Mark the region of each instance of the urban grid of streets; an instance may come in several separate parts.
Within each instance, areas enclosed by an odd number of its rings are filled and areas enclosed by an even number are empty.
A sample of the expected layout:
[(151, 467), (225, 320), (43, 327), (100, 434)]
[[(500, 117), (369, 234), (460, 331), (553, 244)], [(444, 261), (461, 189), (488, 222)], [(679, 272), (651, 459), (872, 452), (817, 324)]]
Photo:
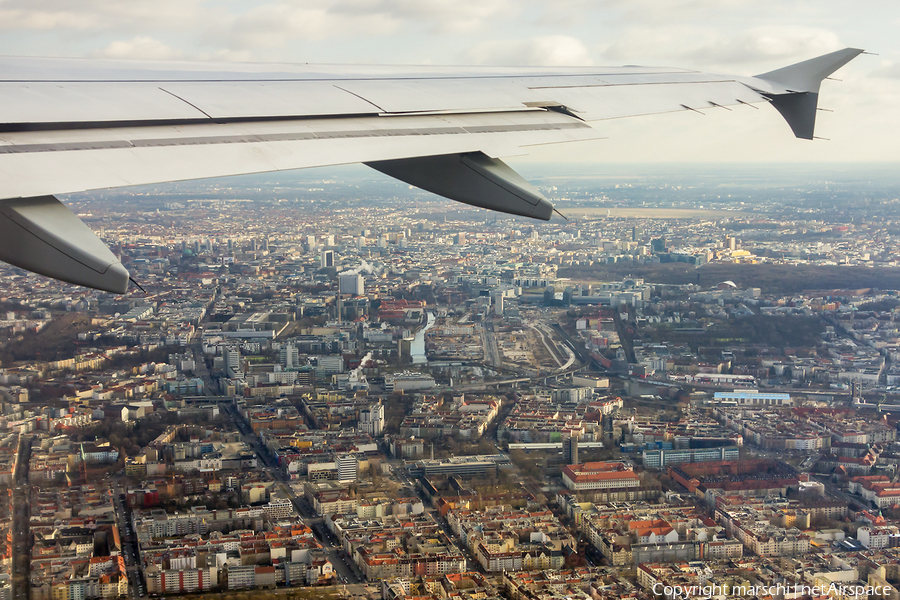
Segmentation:
[[(134, 598), (208, 589), (243, 589), (284, 583), (292, 564), (303, 563), (302, 584), (338, 585), (341, 595), (397, 597), (417, 576), (469, 572), (486, 597), (515, 593), (509, 571), (572, 572), (583, 585), (618, 578), (595, 594), (652, 596), (653, 585), (672, 580), (669, 563), (703, 559), (705, 571), (678, 575), (700, 580), (781, 568), (771, 557), (802, 556), (816, 568), (855, 569), (859, 560), (894, 564), (891, 540), (900, 539), (897, 431), (900, 281), (896, 261), (900, 222), (893, 183), (857, 192), (854, 183), (830, 180), (805, 187), (761, 181), (636, 179), (623, 187), (602, 181), (546, 184), (571, 220), (538, 224), (431, 201), (393, 184), (352, 173), (339, 182), (289, 181), (269, 188), (172, 188), (157, 195), (77, 196), (74, 206), (119, 254), (145, 290), (118, 297), (54, 282), (7, 267), (4, 274), (0, 392), (4, 397), (0, 461), (9, 466), (5, 593), (17, 600), (128, 595)], [(212, 506), (217, 512), (158, 536), (151, 527)], [(414, 566), (411, 573), (383, 571), (387, 557)], [(236, 509), (264, 516), (242, 520)]]

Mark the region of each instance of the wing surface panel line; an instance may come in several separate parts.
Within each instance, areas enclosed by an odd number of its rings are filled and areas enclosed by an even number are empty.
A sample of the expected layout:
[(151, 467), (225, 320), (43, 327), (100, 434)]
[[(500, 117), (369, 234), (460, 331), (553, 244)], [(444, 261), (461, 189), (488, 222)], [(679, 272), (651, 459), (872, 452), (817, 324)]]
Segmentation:
[(370, 104), (376, 108), (383, 113), (387, 111), (380, 106), (376, 104), (370, 100), (358, 94), (344, 88), (338, 85), (334, 85), (333, 87), (358, 98)]
[(724, 83), (737, 82), (735, 79), (709, 79), (711, 80), (683, 81), (645, 82), (602, 83), (598, 84), (588, 84), (571, 86), (567, 85), (543, 86), (529, 86), (528, 89), (536, 90), (543, 89), (551, 89), (590, 88), (624, 87), (635, 86), (654, 86), (673, 85), (696, 84)]
[(579, 122), (544, 124), (542, 123), (487, 126), (457, 126), (405, 129), (340, 130), (325, 132), (309, 132), (197, 137), (96, 141), (37, 144), (20, 144), (0, 145), (0, 154), (16, 154), (133, 148), (147, 148), (176, 146), (276, 142), (353, 138), (418, 136), (538, 131), (553, 131), (571, 129), (586, 129), (590, 127)]
[(174, 93), (160, 86), (158, 89), (168, 94), (190, 106), (203, 114), (208, 118), (212, 119), (211, 115), (210, 115), (194, 104), (188, 101)]

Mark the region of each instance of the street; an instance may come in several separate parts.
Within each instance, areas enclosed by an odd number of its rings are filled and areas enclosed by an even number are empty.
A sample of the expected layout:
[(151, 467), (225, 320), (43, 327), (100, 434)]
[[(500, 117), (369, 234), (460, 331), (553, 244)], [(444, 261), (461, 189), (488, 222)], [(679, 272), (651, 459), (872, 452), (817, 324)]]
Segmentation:
[(29, 489), (28, 480), (28, 472), (31, 453), (32, 436), (28, 435), (20, 436), (19, 457), (17, 469), (14, 475), (14, 486), (12, 490), (12, 500), (13, 514), (11, 515), (12, 523), (12, 600), (30, 600), (30, 561), (31, 557)]
[(316, 538), (323, 547), (337, 574), (339, 582), (353, 584), (366, 581), (364, 577), (357, 567), (338, 544), (338, 540), (326, 528), (324, 518), (316, 515), (305, 498), (297, 495), (293, 488), (283, 475), (282, 470), (278, 468), (270, 454), (259, 442), (258, 438), (250, 429), (244, 420), (230, 404), (223, 413), (229, 415), (235, 426), (242, 434), (243, 439), (254, 451), (266, 472), (276, 480), (286, 496), (290, 499), (296, 510), (312, 530)]

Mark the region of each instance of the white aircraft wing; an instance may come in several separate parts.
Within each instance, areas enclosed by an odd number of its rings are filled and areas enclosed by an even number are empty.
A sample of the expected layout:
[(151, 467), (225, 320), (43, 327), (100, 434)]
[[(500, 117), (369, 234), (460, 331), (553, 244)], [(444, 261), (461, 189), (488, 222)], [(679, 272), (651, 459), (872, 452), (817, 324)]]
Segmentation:
[(230, 65), (15, 58), (0, 58), (0, 259), (29, 270), (77, 284), (120, 293), (128, 288), (129, 274), (91, 230), (53, 196), (60, 194), (143, 184), (361, 162), (401, 180), (455, 200), (498, 211), (548, 220), (554, 208), (537, 190), (499, 159), (528, 152), (528, 146), (600, 138), (593, 125), (602, 120), (667, 112), (696, 111), (767, 102), (781, 112), (797, 137), (812, 139), (820, 81), (863, 51), (846, 49), (755, 77), (732, 77), (678, 69), (637, 67), (601, 68), (483, 68), (365, 67), (258, 64)]

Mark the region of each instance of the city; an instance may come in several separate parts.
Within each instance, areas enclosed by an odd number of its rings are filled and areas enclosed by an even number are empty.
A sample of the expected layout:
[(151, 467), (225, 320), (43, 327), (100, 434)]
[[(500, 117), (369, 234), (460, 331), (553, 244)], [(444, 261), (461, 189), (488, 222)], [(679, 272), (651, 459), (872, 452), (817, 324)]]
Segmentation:
[(519, 166), (565, 217), (546, 222), (509, 217), (444, 200), (358, 166), (70, 195), (64, 202), (107, 243), (138, 284), (123, 296), (62, 283), (0, 264), (0, 482), (10, 498), (0, 510), (0, 600), (78, 600), (207, 594), (237, 600), (252, 592), (300, 598), (531, 600), (710, 597), (900, 597), (900, 322), (900, 190), (888, 165), (836, 169), (684, 168)]

